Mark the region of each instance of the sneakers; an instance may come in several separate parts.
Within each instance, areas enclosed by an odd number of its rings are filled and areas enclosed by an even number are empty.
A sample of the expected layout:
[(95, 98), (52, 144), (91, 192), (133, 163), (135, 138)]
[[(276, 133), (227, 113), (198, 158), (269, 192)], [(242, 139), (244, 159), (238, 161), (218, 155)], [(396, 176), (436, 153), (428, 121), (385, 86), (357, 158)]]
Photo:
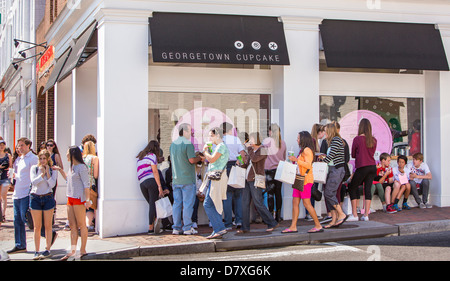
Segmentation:
[(426, 207), (427, 206), (423, 203), (420, 203), (419, 206), (420, 209), (425, 209)]
[(327, 216), (320, 222), (321, 224), (329, 222), (333, 219), (332, 218), (331, 216)]
[(403, 210), (398, 207), (398, 204), (393, 204), (393, 208), (398, 212), (399, 212)]
[(426, 208), (432, 208), (432, 205), (428, 203), (425, 203)]
[(357, 216), (355, 216), (357, 217), (353, 216), (353, 214), (350, 214), (346, 221), (349, 222), (350, 220), (350, 222), (354, 221), (358, 221), (359, 220)]
[(35, 252), (34, 255), (33, 260), (39, 260), (40, 259), (40, 255), (39, 252)]
[(363, 221), (369, 221), (369, 217), (367, 216), (361, 216), (360, 220)]
[(386, 208), (386, 213), (391, 214), (396, 213), (397, 211), (394, 207), (393, 205), (395, 204), (389, 204)]
[(172, 231), (172, 235), (179, 235), (182, 233), (178, 230), (174, 229)]
[(40, 257), (38, 258), (42, 259), (49, 258), (51, 255), (50, 251), (46, 250), (38, 256)]
[(403, 202), (402, 209), (405, 210), (410, 210), (411, 209), (406, 202), (404, 204)]
[(187, 231), (184, 231), (183, 234), (186, 235), (193, 235), (198, 233), (197, 230), (195, 230), (192, 226), (191, 229)]

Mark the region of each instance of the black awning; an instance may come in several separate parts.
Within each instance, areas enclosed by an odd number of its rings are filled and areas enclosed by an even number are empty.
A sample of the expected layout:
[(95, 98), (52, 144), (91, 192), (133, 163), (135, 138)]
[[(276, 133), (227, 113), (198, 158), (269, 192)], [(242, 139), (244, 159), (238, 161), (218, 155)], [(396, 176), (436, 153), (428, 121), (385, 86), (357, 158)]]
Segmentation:
[(58, 77), (58, 82), (68, 76), (74, 68), (81, 64), (84, 60), (84, 56), (89, 43), (96, 29), (96, 23), (94, 23), (86, 29), (81, 36), (77, 39), (75, 44), (72, 48), (72, 51), (64, 67), (61, 72), (59, 79)]
[(358, 68), (410, 69), (419, 70), (449, 70), (448, 64), (440, 33), (434, 24), (423, 24), (380, 22), (340, 20), (331, 20), (325, 19), (320, 26), (326, 61), (328, 67)]
[(285, 38), (283, 24), (277, 17), (244, 16), (234, 15), (194, 14), (174, 13), (163, 13), (155, 12), (149, 20), (153, 58), (154, 62), (203, 63), (244, 64), (289, 65), (289, 60)]
[(57, 81), (60, 75), (61, 71), (65, 64), (72, 50), (72, 48), (70, 48), (64, 52), (57, 60), (56, 58), (56, 62), (54, 65), (53, 69), (42, 93), (43, 94), (53, 87), (54, 85)]

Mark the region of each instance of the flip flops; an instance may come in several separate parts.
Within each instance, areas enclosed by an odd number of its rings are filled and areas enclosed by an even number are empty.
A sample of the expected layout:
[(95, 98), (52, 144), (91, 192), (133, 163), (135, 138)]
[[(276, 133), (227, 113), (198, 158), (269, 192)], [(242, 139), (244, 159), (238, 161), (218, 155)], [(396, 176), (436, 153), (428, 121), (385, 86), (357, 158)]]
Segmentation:
[(313, 228), (307, 232), (310, 233), (319, 233), (324, 231), (324, 229), (322, 228), (318, 229), (315, 227)]
[(284, 234), (292, 233), (296, 233), (299, 231), (295, 230), (291, 230), (288, 228), (282, 231), (280, 232)]

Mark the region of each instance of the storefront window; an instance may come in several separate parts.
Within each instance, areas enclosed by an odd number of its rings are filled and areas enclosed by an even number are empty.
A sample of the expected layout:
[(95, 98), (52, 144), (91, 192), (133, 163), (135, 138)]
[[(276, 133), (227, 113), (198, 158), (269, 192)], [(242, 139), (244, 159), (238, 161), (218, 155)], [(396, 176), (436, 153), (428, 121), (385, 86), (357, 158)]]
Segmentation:
[(351, 141), (357, 134), (358, 123), (362, 118), (366, 118), (370, 120), (372, 124), (373, 133), (378, 142), (376, 156), (384, 152), (390, 153), (395, 156), (400, 155), (404, 155), (411, 156), (418, 152), (423, 152), (423, 139), (422, 135), (423, 117), (423, 98), (391, 98), (369, 97), (341, 96), (320, 96), (320, 119), (322, 124), (337, 120), (341, 126), (341, 134), (351, 146)]
[(205, 141), (207, 141), (209, 129), (220, 126), (224, 122), (232, 123), (236, 129), (235, 133), (245, 142), (245, 133), (249, 134), (253, 132), (259, 132), (263, 138), (267, 135), (267, 129), (270, 124), (270, 95), (266, 94), (240, 94), (196, 93), (154, 92), (149, 92), (149, 140), (157, 140), (160, 142), (166, 161), (169, 154), (170, 143), (179, 135), (175, 127), (183, 123), (190, 123), (193, 131), (191, 140), (196, 150), (202, 150)]

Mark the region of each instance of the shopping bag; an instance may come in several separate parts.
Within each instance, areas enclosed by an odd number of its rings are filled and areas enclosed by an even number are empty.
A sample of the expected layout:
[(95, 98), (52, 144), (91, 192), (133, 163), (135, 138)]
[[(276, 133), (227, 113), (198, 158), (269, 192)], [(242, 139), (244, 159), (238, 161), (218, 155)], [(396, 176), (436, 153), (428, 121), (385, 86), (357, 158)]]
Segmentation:
[(328, 164), (324, 162), (314, 162), (312, 166), (313, 166), (313, 168), (314, 182), (319, 183), (325, 184), (326, 182), (328, 171)]
[(168, 197), (163, 197), (155, 202), (157, 217), (159, 219), (167, 218), (168, 217), (172, 215), (172, 206)]
[(297, 165), (286, 161), (280, 161), (277, 168), (275, 176), (275, 180), (288, 184), (294, 184), (297, 169)]
[(235, 188), (245, 188), (245, 181), (246, 173), (246, 169), (242, 168), (238, 166), (232, 166), (228, 180), (228, 182), (227, 184)]

